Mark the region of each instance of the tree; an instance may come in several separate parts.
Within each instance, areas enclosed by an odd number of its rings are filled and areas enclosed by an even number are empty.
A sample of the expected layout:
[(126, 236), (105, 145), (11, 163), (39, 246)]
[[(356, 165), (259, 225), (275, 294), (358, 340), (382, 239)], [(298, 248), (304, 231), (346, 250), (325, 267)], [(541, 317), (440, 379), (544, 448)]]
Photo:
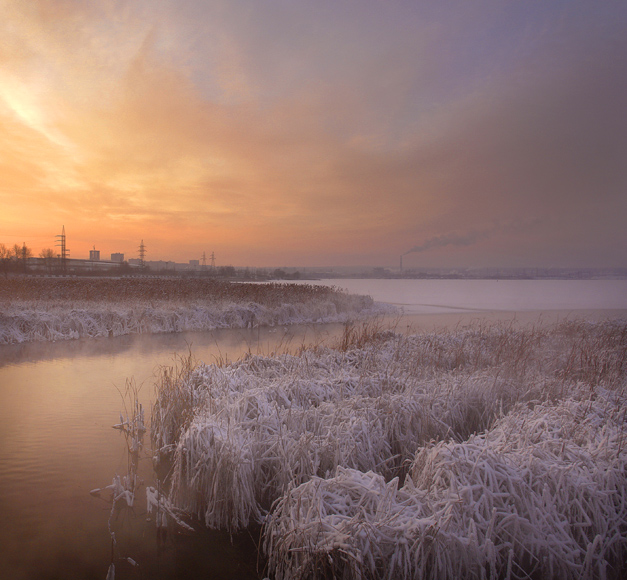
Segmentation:
[(235, 268), (232, 266), (222, 266), (217, 269), (218, 271), (218, 276), (220, 277), (227, 278), (231, 278), (235, 276)]
[(32, 257), (32, 253), (31, 249), (26, 246), (25, 241), (21, 247), (19, 244), (14, 244), (13, 249), (13, 254), (16, 262), (16, 266), (19, 266), (21, 261), (21, 265), (24, 271), (26, 271), (26, 266), (28, 258)]
[(285, 279), (287, 275), (286, 276), (286, 272), (282, 269), (278, 269), (278, 268), (272, 272), (272, 276), (276, 279)]
[(40, 251), (39, 257), (43, 260), (44, 265), (48, 272), (52, 270), (54, 262), (56, 256), (55, 251), (51, 248), (47, 248)]
[(25, 243), (23, 243), (23, 245), (21, 249), (21, 258), (24, 264), (26, 264), (26, 259), (31, 258), (33, 254), (31, 249), (27, 247)]
[(9, 271), (12, 254), (11, 250), (3, 244), (0, 244), (0, 267), (4, 273), (6, 278), (8, 275), (8, 271)]

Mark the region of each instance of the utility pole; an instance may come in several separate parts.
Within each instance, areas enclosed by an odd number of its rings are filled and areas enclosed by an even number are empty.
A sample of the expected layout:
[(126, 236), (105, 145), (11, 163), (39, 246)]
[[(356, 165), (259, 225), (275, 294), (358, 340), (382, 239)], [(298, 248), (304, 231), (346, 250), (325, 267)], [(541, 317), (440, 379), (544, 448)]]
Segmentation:
[(54, 237), (58, 239), (57, 240), (54, 245), (60, 247), (60, 253), (58, 256), (61, 261), (61, 268), (63, 273), (66, 273), (67, 269), (67, 260), (69, 257), (69, 251), (66, 246), (66, 237), (64, 225), (63, 225), (61, 234)]
[(142, 239), (139, 247), (139, 251), (140, 267), (143, 268), (145, 267), (146, 248)]

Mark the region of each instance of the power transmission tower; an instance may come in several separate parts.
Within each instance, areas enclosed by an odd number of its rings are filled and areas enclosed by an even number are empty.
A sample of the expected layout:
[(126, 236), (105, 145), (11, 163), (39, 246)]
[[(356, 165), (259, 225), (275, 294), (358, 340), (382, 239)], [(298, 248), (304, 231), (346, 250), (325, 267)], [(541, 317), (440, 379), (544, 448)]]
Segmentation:
[(142, 238), (139, 248), (139, 251), (140, 267), (143, 268), (145, 267), (146, 245), (145, 247), (144, 243)]
[(61, 269), (64, 274), (67, 270), (67, 260), (69, 257), (69, 250), (66, 246), (66, 237), (64, 225), (63, 225), (61, 234), (55, 236), (57, 240), (54, 245), (60, 247), (60, 254), (58, 255), (61, 261)]
[(211, 257), (211, 268), (214, 269), (215, 269), (215, 255), (213, 251), (212, 250)]
[(206, 255), (205, 251), (203, 251), (202, 258), (202, 270), (206, 270)]

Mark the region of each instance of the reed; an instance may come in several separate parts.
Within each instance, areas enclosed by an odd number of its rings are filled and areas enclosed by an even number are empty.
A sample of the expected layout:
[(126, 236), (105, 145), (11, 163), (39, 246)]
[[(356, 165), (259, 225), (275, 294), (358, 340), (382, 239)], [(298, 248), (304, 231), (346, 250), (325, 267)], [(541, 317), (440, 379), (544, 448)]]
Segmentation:
[(84, 337), (104, 337), (138, 333), (152, 333), (209, 330), (217, 328), (244, 328), (318, 322), (341, 322), (387, 309), (382, 305), (375, 305), (370, 297), (351, 295), (334, 288), (302, 284), (238, 284), (212, 280), (178, 279), (98, 279), (30, 278), (0, 279), (0, 344), (73, 339)]
[[(111, 560), (106, 579), (115, 579), (116, 562), (124, 561), (136, 566), (136, 562), (132, 559), (121, 555), (116, 531), (121, 530), (120, 521), (126, 513), (133, 513), (137, 494), (143, 482), (138, 474), (140, 455), (144, 447), (144, 436), (146, 431), (144, 406), (139, 401), (140, 388), (133, 379), (126, 381), (124, 390), (118, 389), (121, 398), (124, 411), (120, 413), (119, 422), (112, 427), (119, 430), (125, 439), (127, 450), (127, 475), (114, 475), (111, 485), (94, 489), (90, 492), (93, 496), (100, 497), (103, 492), (109, 492), (110, 513), (108, 520), (108, 528), (111, 544)], [(181, 521), (181, 527), (185, 523)]]
[(167, 498), (172, 508), (200, 519), (206, 526), (234, 531), (262, 522), (270, 574), (279, 579), (339, 577), (354, 578), (500, 577), (519, 578), (528, 574), (563, 578), (604, 577), (625, 555), (626, 524), (625, 379), (625, 322), (595, 324), (569, 323), (546, 329), (478, 325), (453, 331), (403, 335), (374, 326), (348, 327), (336, 348), (321, 347), (292, 354), (252, 355), (225, 365), (184, 364), (182, 372), (165, 375), (160, 384), (150, 432), (157, 457), (167, 458), (171, 467)]
[[(330, 300), (337, 305), (354, 302), (355, 297), (335, 287), (307, 284), (269, 283), (265, 284), (233, 283), (220, 280), (185, 278), (64, 278), (17, 277), (0, 279), (0, 302), (5, 304), (17, 301), (54, 302), (92, 302), (119, 303), (139, 300), (154, 304), (161, 304), (170, 302), (221, 301), (232, 301), (238, 303), (250, 302), (270, 306), (315, 300), (321, 298)], [(372, 299), (361, 295), (358, 299), (366, 306), (372, 304)]]
[(337, 467), (334, 478), (313, 478), (301, 486), (291, 485), (275, 505), (266, 522), (265, 545), (269, 567), (276, 579), (341, 577), (350, 578), (593, 578), (618, 577), (627, 545), (627, 490), (624, 415), (625, 396), (604, 392), (595, 398), (567, 399), (558, 404), (541, 404), (532, 409), (520, 405), (490, 430), (460, 443), (441, 441), (419, 449), (404, 487), (395, 479), (387, 483), (381, 475)]

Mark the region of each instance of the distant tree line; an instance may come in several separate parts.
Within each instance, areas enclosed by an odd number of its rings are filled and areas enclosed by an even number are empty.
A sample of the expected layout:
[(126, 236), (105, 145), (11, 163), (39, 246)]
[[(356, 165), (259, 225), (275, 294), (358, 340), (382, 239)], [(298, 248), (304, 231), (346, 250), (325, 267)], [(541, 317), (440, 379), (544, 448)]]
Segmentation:
[[(24, 242), (22, 245), (14, 244), (11, 248), (0, 242), (0, 270), (6, 277), (10, 272), (23, 273), (28, 271), (29, 267), (28, 263), (29, 259), (33, 258), (33, 251)], [(51, 247), (41, 250), (38, 256), (40, 266), (42, 266), (49, 272), (54, 271), (60, 263), (60, 258)]]
[(12, 248), (8, 247), (3, 244), (0, 244), (0, 263), (2, 270), (6, 275), (9, 271), (26, 271), (28, 258), (32, 257), (32, 251), (25, 243), (21, 246), (16, 243)]
[(293, 280), (298, 280), (302, 277), (299, 271), (296, 271), (292, 273), (288, 273), (282, 269), (276, 269), (272, 272), (272, 276), (274, 279)]

